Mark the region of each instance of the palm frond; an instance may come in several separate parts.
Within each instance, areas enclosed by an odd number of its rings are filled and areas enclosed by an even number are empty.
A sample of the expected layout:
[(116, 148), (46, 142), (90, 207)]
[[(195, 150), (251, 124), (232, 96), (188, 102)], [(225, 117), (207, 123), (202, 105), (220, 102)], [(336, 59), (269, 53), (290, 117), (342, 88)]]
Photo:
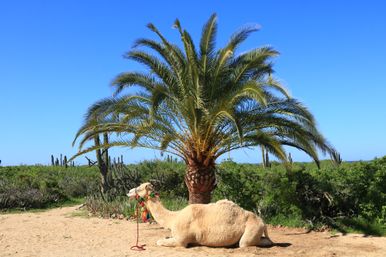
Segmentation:
[[(299, 101), (291, 97), (287, 89), (273, 76), (273, 60), (279, 53), (270, 46), (263, 46), (241, 53), (237, 53), (240, 46), (251, 34), (258, 30), (258, 26), (247, 26), (234, 33), (224, 47), (216, 50), (217, 17), (214, 13), (203, 27), (197, 50), (191, 35), (181, 25), (178, 19), (174, 23), (182, 42), (181, 47), (168, 41), (153, 24), (148, 24), (148, 28), (157, 35), (157, 39), (139, 38), (125, 57), (146, 66), (146, 70), (142, 72), (127, 72), (119, 74), (112, 83), (116, 90), (114, 97), (100, 100), (93, 104), (86, 113), (84, 122), (76, 134), (73, 144), (79, 142), (79, 151), (76, 156), (105, 147), (117, 146), (134, 147), (145, 147), (178, 155), (188, 163), (194, 162), (213, 163), (218, 157), (227, 152), (245, 147), (262, 147), (280, 160), (286, 162), (286, 154), (283, 146), (294, 147), (308, 154), (315, 162), (319, 163), (318, 151), (333, 156), (335, 150), (317, 129), (316, 122), (311, 112)], [(112, 144), (86, 147), (87, 143), (105, 132), (118, 138)], [(121, 91), (131, 87), (138, 87), (138, 91), (131, 95), (123, 95)]]
[(215, 41), (217, 30), (217, 15), (213, 13), (207, 22), (204, 26), (202, 32), (200, 44), (200, 50), (201, 66), (204, 73), (206, 72), (207, 62), (209, 58), (209, 60), (213, 59), (213, 56), (215, 52)]

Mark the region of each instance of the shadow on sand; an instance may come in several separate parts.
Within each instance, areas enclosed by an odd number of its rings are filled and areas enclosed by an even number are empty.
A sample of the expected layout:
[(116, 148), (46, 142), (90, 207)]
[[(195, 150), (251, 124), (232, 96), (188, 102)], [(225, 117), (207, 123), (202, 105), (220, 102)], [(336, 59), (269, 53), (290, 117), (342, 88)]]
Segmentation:
[(271, 246), (265, 247), (264, 248), (279, 247), (288, 247), (292, 245), (291, 243), (275, 243)]
[[(190, 244), (189, 243), (188, 248), (197, 247), (204, 247), (215, 248), (219, 248), (234, 249), (239, 248), (239, 244), (237, 242), (236, 244), (229, 246), (224, 247), (224, 246), (219, 247), (215, 247), (211, 246), (212, 247), (206, 246), (205, 246), (197, 244)], [(292, 245), (291, 243), (274, 243), (271, 245), (260, 245), (256, 247), (260, 248), (264, 248), (281, 247), (288, 247)]]

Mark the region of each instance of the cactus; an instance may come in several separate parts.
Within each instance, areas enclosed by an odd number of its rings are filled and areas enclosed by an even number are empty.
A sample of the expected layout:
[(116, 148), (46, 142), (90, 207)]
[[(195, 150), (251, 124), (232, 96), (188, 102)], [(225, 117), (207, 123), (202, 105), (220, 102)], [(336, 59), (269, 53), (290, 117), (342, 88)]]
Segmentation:
[[(107, 147), (103, 149), (102, 159), (107, 170), (107, 174), (109, 172), (108, 170), (111, 165), (109, 161), (109, 148)], [(103, 144), (108, 145), (109, 143), (109, 138), (108, 133), (103, 133)]]
[(67, 158), (65, 154), (64, 159), (64, 165), (66, 169), (68, 166), (67, 162)]
[(51, 165), (54, 166), (55, 164), (54, 156), (52, 154), (51, 156)]
[(55, 166), (59, 166), (59, 159), (57, 158), (56, 157)]
[(290, 152), (288, 155), (288, 161), (291, 165), (293, 162), (293, 160)]

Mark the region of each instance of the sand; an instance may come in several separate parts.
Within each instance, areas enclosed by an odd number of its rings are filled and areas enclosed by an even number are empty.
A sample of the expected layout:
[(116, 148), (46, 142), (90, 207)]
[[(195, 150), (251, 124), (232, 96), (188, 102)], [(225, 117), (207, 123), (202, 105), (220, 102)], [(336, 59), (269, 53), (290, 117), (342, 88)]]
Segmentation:
[(133, 221), (88, 217), (84, 210), (77, 210), (77, 207), (65, 207), (37, 213), (4, 214), (0, 215), (0, 256), (74, 256), (78, 257), (85, 256), (166, 256), (171, 257), (182, 256), (186, 257), (211, 256), (292, 256), (296, 257), (309, 256), (315, 257), (322, 256), (334, 257), (339, 256), (373, 256), (386, 257), (386, 237), (366, 237), (358, 234), (340, 235), (333, 235), (328, 232), (307, 232), (301, 229), (279, 228), (269, 227), (270, 238), (281, 245), (268, 248), (251, 247), (242, 249), (238, 248), (211, 248), (207, 247), (173, 248), (160, 247), (156, 245), (156, 240), (170, 235), (168, 230), (163, 229), (155, 224), (140, 224), (140, 243), (146, 244), (146, 251), (137, 252), (129, 249), (135, 243), (136, 235), (136, 225)]

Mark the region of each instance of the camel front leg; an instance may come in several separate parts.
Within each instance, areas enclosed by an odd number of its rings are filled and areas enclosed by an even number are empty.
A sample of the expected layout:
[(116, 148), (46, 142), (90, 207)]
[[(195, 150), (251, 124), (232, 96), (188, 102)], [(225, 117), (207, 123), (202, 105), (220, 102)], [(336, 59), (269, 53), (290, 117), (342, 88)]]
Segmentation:
[(173, 247), (179, 246), (186, 247), (186, 245), (182, 243), (177, 241), (175, 238), (171, 237), (172, 238), (167, 238), (158, 240), (157, 243), (158, 246)]

